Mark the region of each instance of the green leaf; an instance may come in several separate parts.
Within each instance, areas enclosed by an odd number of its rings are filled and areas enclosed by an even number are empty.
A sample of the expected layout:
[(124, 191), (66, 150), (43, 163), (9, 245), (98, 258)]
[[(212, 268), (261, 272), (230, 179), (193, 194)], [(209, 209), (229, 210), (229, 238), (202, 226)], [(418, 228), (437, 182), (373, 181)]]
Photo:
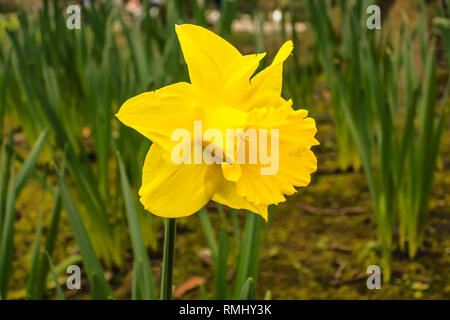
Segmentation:
[(47, 132), (43, 131), (38, 138), (32, 150), (23, 165), (20, 171), (15, 179), (15, 192), (17, 198), (29, 177), (34, 169), (36, 163), (47, 136)]
[(249, 277), (244, 284), (241, 291), (240, 292), (239, 296), (239, 300), (255, 300), (255, 282), (253, 278)]
[(214, 262), (217, 259), (218, 249), (215, 233), (210, 221), (208, 212), (205, 206), (204, 208), (199, 211), (198, 215), (206, 237), (209, 247), (211, 251)]
[(49, 260), (44, 256), (48, 255), (51, 258), (56, 242), (57, 237), (62, 205), (60, 191), (58, 190), (54, 200), (50, 223), (46, 237), (45, 249), (46, 253), (41, 255), (37, 278), (36, 289), (34, 290), (34, 294), (33, 299), (41, 299), (43, 294), (45, 290), (46, 280), (49, 270)]
[[(43, 211), (41, 207), (39, 218), (38, 226), (32, 251), (31, 265), (30, 272), (28, 278), (27, 288), (26, 295), (26, 299), (36, 299), (35, 293), (38, 274), (39, 256), (42, 233), (43, 217)], [(45, 191), (45, 188), (42, 189)]]
[(14, 223), (15, 218), (14, 205), (16, 197), (15, 190), (16, 192), (15, 183), (15, 171), (13, 165), (10, 176), (10, 181), (6, 201), (5, 218), (2, 233), (2, 237), (0, 240), (0, 271), (1, 269), (0, 278), (0, 299), (7, 299), (8, 290), (13, 254)]
[(228, 247), (228, 234), (226, 229), (222, 228), (220, 232), (219, 248), (217, 260), (215, 262), (215, 300), (221, 300), (226, 299), (227, 295), (227, 275), (228, 269), (227, 265)]
[(254, 279), (257, 274), (259, 259), (261, 228), (261, 217), (251, 212), (248, 212), (246, 218), (246, 224), (240, 248), (238, 262), (236, 268), (236, 279), (235, 284), (234, 297), (238, 298), (247, 279), (251, 277)]
[[(133, 198), (124, 166), (119, 153), (117, 153), (117, 157), (118, 161), (123, 192), (125, 201), (125, 210), (130, 230), (131, 241), (134, 255), (134, 272), (133, 277), (134, 289), (139, 290), (139, 294), (135, 293), (134, 297), (140, 297), (143, 299), (156, 299), (156, 291), (151, 270), (151, 266), (149, 261), (144, 242)], [(136, 278), (138, 282), (134, 282)]]
[(83, 260), (83, 265), (87, 274), (91, 287), (91, 297), (94, 299), (112, 299), (113, 297), (112, 292), (104, 276), (104, 272), (99, 260), (98, 259), (94, 250), (90, 239), (76, 207), (70, 194), (60, 173), (58, 175), (58, 180), (62, 199), (73, 234)]
[(55, 286), (57, 294), (58, 299), (61, 300), (65, 300), (65, 296), (62, 288), (58, 280), (57, 274), (54, 267), (50, 256), (48, 252), (45, 252), (46, 259), (50, 268), (51, 273)]

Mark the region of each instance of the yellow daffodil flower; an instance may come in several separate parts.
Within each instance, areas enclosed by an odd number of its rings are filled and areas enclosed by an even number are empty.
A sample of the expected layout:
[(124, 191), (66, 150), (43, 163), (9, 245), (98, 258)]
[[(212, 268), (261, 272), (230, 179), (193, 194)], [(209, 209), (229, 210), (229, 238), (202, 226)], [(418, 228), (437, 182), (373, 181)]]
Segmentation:
[[(285, 201), (285, 195), (293, 195), (296, 191), (295, 187), (308, 186), (312, 174), (317, 168), (317, 160), (310, 147), (319, 144), (315, 138), (316, 128), (315, 121), (307, 116), (307, 110), (292, 110), (292, 101), (281, 98), (283, 63), (291, 53), (293, 45), (290, 40), (282, 46), (271, 65), (254, 75), (260, 61), (266, 54), (243, 55), (232, 45), (212, 32), (199, 26), (184, 24), (175, 27), (188, 68), (191, 83), (182, 82), (169, 85), (158, 90), (141, 94), (126, 101), (116, 115), (120, 121), (138, 131), (153, 142), (144, 163), (142, 186), (139, 192), (141, 202), (147, 210), (158, 216), (176, 218), (194, 214), (211, 200), (233, 208), (250, 210), (260, 215), (267, 221), (267, 206)], [(189, 162), (173, 163), (173, 150), (181, 144), (172, 134), (179, 128), (191, 133), (190, 143), (195, 148), (207, 149), (205, 142), (197, 143), (194, 123), (202, 123), (200, 135), (205, 134), (208, 129), (214, 129), (227, 138), (228, 129), (245, 130), (277, 129), (276, 137), (279, 166), (274, 174), (263, 174), (261, 169), (270, 165), (266, 163), (244, 163), (225, 157), (222, 163)], [(246, 136), (244, 142), (245, 156), (249, 153), (251, 143)]]

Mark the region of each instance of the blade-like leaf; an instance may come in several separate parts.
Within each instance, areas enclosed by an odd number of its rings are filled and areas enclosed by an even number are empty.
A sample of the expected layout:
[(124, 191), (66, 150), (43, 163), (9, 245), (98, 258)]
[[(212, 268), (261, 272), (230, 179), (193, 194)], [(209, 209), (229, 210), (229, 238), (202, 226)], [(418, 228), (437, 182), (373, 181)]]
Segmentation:
[(140, 294), (135, 296), (143, 297), (141, 299), (156, 299), (156, 291), (151, 270), (150, 262), (146, 250), (137, 214), (127, 176), (120, 154), (117, 155), (125, 203), (125, 210), (130, 230), (130, 234), (134, 257), (135, 271), (133, 275), (134, 279), (138, 279), (134, 288), (140, 288)]
[(67, 213), (67, 215), (70, 225), (83, 260), (83, 264), (91, 286), (91, 297), (94, 299), (111, 299), (113, 298), (111, 290), (104, 276), (104, 272), (99, 260), (98, 259), (94, 250), (90, 239), (76, 207), (70, 194), (66, 186), (62, 176), (58, 173), (58, 179), (62, 200)]

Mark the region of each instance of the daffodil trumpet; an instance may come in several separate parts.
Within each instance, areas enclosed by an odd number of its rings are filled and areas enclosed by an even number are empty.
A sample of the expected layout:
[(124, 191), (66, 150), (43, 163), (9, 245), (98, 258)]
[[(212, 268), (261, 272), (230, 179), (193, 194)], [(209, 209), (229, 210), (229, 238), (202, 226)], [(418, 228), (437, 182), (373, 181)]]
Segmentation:
[(249, 128), (245, 130), (241, 128), (235, 129), (226, 129), (225, 138), (219, 129), (209, 128), (203, 132), (202, 127), (202, 121), (194, 121), (193, 127), (194, 131), (193, 144), (190, 131), (184, 128), (177, 129), (172, 133), (171, 140), (180, 142), (172, 148), (171, 159), (174, 164), (200, 164), (204, 163), (209, 164), (226, 164), (230, 165), (237, 164), (258, 164), (269, 165), (269, 167), (261, 166), (260, 171), (261, 175), (273, 175), (277, 173), (279, 168), (279, 129), (270, 129), (270, 136), (266, 128), (259, 129)]

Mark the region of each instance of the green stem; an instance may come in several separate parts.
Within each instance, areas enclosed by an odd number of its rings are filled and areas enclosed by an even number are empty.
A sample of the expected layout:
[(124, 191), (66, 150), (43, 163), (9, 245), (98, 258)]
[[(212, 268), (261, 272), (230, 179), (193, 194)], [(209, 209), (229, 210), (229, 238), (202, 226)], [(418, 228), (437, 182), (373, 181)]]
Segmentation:
[(163, 261), (161, 283), (161, 300), (172, 300), (172, 284), (173, 272), (175, 244), (176, 232), (176, 219), (171, 218), (167, 219), (166, 218), (165, 229), (164, 248)]

